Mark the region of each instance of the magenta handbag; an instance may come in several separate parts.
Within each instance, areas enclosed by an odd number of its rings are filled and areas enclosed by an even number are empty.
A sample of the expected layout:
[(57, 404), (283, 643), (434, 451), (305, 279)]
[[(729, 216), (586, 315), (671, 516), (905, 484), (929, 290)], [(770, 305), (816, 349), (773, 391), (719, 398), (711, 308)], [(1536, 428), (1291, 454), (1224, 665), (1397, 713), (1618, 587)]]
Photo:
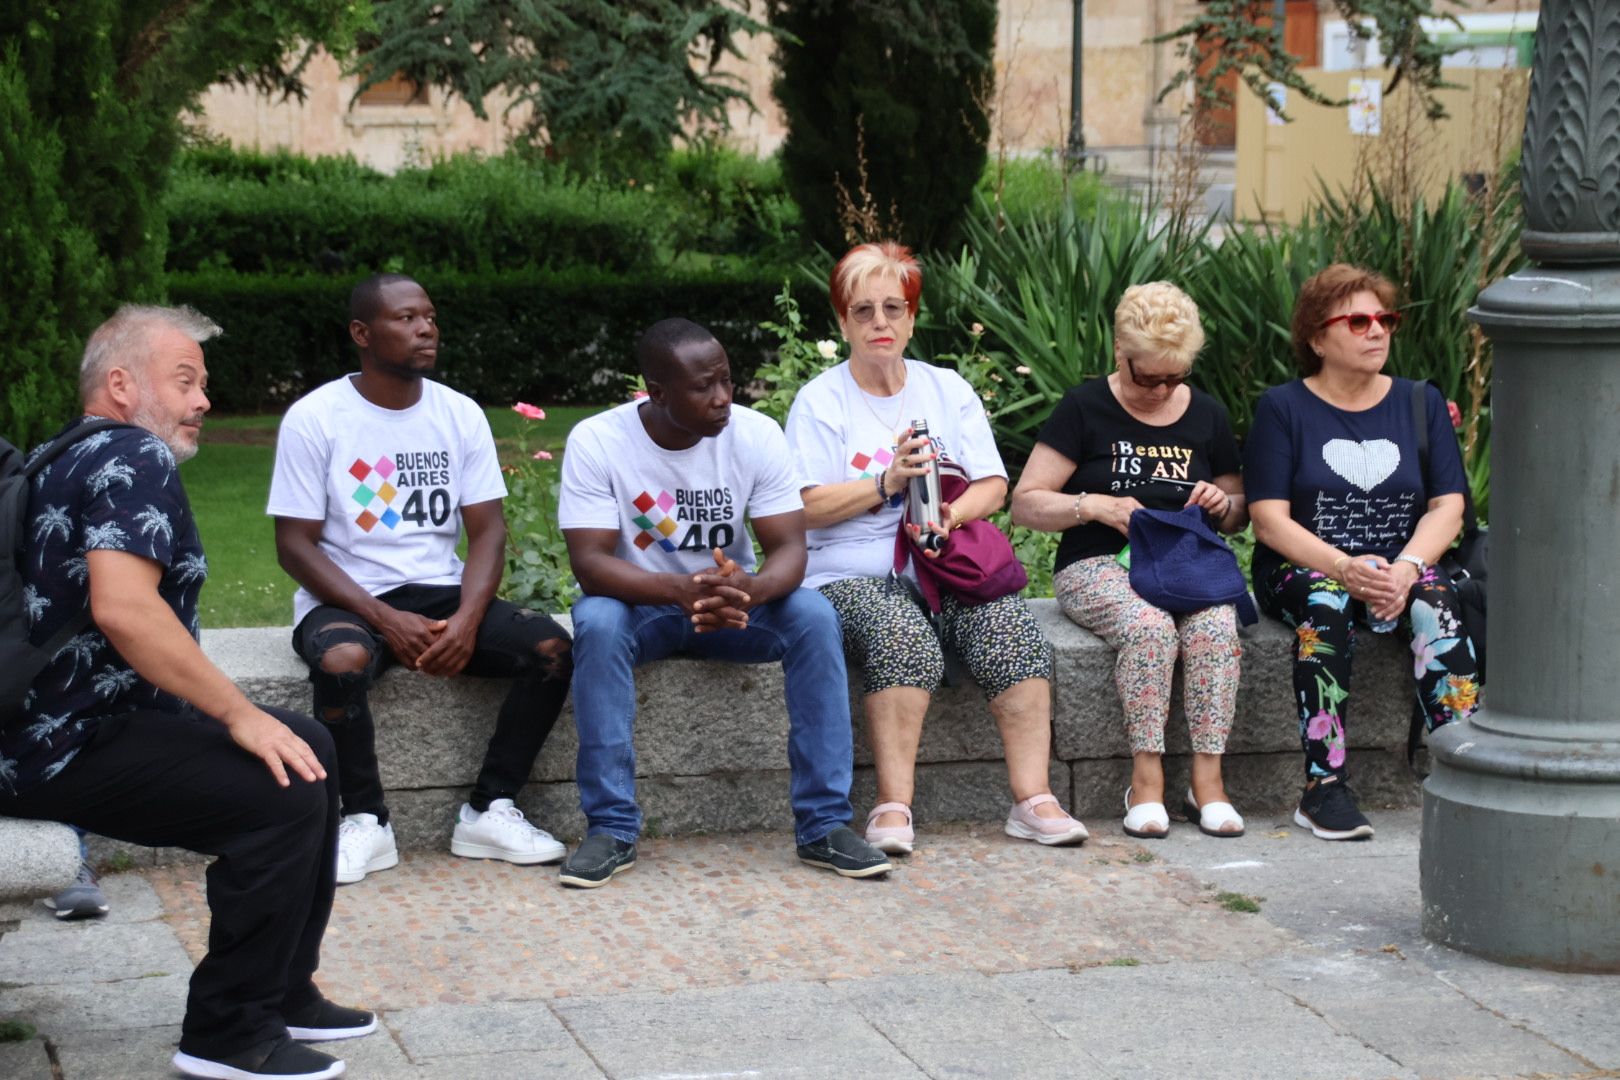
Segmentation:
[[(928, 557), (911, 540), (905, 527), (912, 523), (908, 513), (903, 515), (895, 539), (894, 571), (902, 574), (909, 558), (915, 570), (918, 586), (931, 613), (939, 613), (941, 594), (950, 594), (965, 606), (979, 606), (1022, 590), (1028, 583), (1027, 574), (1006, 536), (991, 521), (973, 520), (953, 529), (937, 557)], [(941, 500), (951, 504), (965, 492), (970, 482), (963, 468), (942, 455), (939, 462)]]

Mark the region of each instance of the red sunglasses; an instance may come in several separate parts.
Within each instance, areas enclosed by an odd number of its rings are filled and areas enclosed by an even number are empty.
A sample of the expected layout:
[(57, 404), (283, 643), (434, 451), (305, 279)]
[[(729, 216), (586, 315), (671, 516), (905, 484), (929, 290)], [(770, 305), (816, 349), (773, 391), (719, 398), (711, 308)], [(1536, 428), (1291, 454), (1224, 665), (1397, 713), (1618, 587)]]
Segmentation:
[(1322, 325), (1322, 330), (1341, 321), (1345, 322), (1348, 330), (1355, 336), (1365, 336), (1375, 319), (1387, 334), (1393, 334), (1398, 328), (1402, 320), (1402, 314), (1394, 311), (1380, 311), (1372, 314), (1358, 313), (1340, 315), (1326, 320)]

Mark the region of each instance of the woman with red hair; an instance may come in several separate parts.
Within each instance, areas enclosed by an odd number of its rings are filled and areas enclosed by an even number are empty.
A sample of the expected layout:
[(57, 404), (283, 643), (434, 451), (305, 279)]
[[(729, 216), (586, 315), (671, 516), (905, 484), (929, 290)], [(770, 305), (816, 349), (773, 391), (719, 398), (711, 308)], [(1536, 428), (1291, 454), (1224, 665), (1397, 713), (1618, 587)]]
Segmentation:
[[(1014, 802), (1004, 828), (1010, 836), (1049, 845), (1080, 843), (1088, 836), (1084, 826), (1066, 813), (1049, 788), (1051, 651), (1029, 609), (1016, 594), (973, 607), (943, 595), (938, 634), (901, 576), (892, 573), (905, 493), (912, 478), (923, 474), (934, 455), (945, 454), (965, 470), (971, 483), (953, 504), (943, 504), (933, 530), (948, 540), (952, 529), (1000, 510), (1007, 496), (1008, 480), (982, 403), (961, 375), (904, 356), (918, 310), (922, 272), (908, 249), (892, 242), (857, 245), (837, 263), (830, 278), (832, 303), (851, 356), (802, 387), (790, 411), (786, 430), (799, 467), (809, 550), (804, 584), (825, 594), (839, 612), (847, 653), (864, 670), (863, 699), (876, 771), (877, 801), (867, 820), (866, 840), (892, 855), (912, 851), (915, 766), (925, 712), (945, 670), (944, 649), (952, 651), (985, 694), (1001, 734)], [(915, 418), (928, 421), (927, 437), (912, 432)]]

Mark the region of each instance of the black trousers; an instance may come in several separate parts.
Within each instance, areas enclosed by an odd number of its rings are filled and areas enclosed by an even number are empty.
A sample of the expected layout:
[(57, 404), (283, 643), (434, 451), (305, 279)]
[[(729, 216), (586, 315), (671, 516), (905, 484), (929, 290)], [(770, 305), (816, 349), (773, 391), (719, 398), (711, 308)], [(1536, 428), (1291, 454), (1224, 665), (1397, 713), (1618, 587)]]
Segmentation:
[(94, 739), (54, 778), (19, 795), (0, 797), (0, 815), (65, 822), (107, 837), (150, 846), (175, 846), (218, 857), (207, 870), (207, 898), (211, 914), (207, 954), (192, 974), (179, 1048), (207, 1059), (235, 1053), (286, 1033), (285, 1019), (320, 997), (313, 980), (335, 887), (338, 781), (332, 742), (324, 727), (305, 716), (272, 708), (268, 710), (310, 744), (328, 772), (325, 782), (307, 783), (289, 770), (290, 788), (281, 788), (262, 761), (237, 746), (219, 722), (193, 715), (143, 711), (102, 719)]
[[(553, 638), (568, 643), (568, 633), (549, 617), (496, 598), (489, 607), (476, 635), (475, 651), (463, 673), (474, 676), (514, 679), (498, 715), (469, 803), (482, 813), (493, 799), (513, 798), (523, 786), (566, 700), (572, 672), (571, 655), (566, 645), (548, 659), (537, 648)], [(341, 797), (343, 814), (372, 813), (385, 823), (388, 817), (375, 749), (375, 725), (367, 695), (379, 676), (397, 660), (383, 636), (355, 613), (325, 604), (310, 611), (293, 631), (293, 647), (310, 668), (314, 716), (331, 727), (342, 782)], [(460, 586), (406, 585), (377, 597), (392, 607), (433, 619), (448, 619), (460, 606)], [(334, 674), (323, 671), (320, 662), (328, 650), (342, 644), (358, 644), (371, 656), (364, 670), (351, 674)]]

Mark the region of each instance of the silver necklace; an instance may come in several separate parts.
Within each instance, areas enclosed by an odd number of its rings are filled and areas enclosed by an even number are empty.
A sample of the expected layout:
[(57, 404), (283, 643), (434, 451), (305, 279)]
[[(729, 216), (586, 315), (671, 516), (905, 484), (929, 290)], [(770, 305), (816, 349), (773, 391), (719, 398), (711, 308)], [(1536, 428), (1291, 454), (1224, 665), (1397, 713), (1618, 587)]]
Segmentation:
[[(872, 395), (865, 391), (854, 377), (853, 371), (851, 371), (851, 379), (855, 384), (860, 397), (865, 404), (869, 412), (880, 425), (897, 436), (900, 431), (900, 424), (905, 414), (905, 400), (909, 379), (903, 379), (899, 394), (899, 406), (897, 416), (892, 422), (886, 421), (877, 411), (872, 401)], [(906, 369), (902, 366), (903, 375), (907, 374)]]

